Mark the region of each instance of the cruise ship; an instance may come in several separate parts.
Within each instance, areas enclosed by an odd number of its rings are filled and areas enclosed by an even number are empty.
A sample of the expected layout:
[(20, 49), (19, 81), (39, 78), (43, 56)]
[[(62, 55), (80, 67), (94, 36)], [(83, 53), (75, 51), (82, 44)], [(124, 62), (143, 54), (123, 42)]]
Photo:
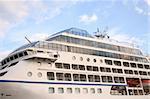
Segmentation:
[(117, 41), (113, 40), (108, 36), (103, 34), (97, 33), (93, 35), (85, 30), (80, 29), (76, 28), (71, 28), (56, 33), (50, 36), (46, 39), (42, 41), (30, 42), (27, 44), (22, 46), (11, 53), (5, 58), (1, 61), (0, 70), (0, 99), (111, 99), (150, 99), (150, 61), (147, 57), (143, 55), (140, 49), (132, 44), (125, 43), (121, 43)]

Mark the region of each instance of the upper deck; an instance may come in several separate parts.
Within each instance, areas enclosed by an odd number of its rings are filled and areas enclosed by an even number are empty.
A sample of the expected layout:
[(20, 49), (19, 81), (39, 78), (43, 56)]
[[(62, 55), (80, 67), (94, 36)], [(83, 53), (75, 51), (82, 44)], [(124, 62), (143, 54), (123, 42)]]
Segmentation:
[(56, 41), (54, 40), (58, 41), (72, 43), (82, 45), (89, 46), (97, 48), (101, 48), (111, 50), (123, 52), (131, 54), (142, 55), (142, 53), (138, 47), (134, 44), (133, 44), (126, 42), (120, 42), (109, 38), (105, 38), (105, 35), (101, 34), (100, 35), (99, 37), (94, 36), (89, 33), (85, 30), (74, 28), (69, 28), (71, 29), (67, 29), (57, 33), (50, 36), (46, 41)]

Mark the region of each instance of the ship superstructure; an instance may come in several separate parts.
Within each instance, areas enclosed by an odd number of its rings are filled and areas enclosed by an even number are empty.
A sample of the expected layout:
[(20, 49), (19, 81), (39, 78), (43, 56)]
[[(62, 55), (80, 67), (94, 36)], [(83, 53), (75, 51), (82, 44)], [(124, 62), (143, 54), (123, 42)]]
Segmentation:
[(43, 41), (39, 41), (28, 44), (21, 47), (17, 49), (13, 52), (9, 54), (6, 58), (1, 61), (0, 72), (0, 99), (61, 99), (75, 99), (79, 98), (86, 99), (98, 99), (102, 98), (107, 99), (111, 98), (118, 99), (122, 98), (125, 99), (129, 98), (130, 99), (149, 99), (150, 93), (150, 64), (148, 58), (143, 55), (139, 48), (137, 48), (131, 44), (125, 44), (109, 39), (109, 37), (105, 38), (105, 36), (101, 35), (93, 36), (85, 30), (75, 28), (71, 28), (66, 30), (56, 33)]

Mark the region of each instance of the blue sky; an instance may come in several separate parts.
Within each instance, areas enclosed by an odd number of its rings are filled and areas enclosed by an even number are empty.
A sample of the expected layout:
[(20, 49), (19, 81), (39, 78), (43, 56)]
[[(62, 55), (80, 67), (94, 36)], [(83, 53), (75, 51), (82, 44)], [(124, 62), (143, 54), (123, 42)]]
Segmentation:
[(108, 34), (111, 38), (119, 41), (123, 41), (137, 44), (142, 49), (145, 54), (150, 54), (150, 32), (149, 28), (150, 24), (149, 25), (150, 19), (150, 0), (0, 0), (0, 55), (0, 59), (5, 56), (12, 51), (26, 43), (29, 43), (23, 38), (26, 36), (32, 41), (41, 40), (52, 34), (68, 28), (75, 27), (79, 28), (84, 29), (91, 33), (91, 34), (96, 31), (98, 26), (102, 32), (106, 26), (108, 29)]

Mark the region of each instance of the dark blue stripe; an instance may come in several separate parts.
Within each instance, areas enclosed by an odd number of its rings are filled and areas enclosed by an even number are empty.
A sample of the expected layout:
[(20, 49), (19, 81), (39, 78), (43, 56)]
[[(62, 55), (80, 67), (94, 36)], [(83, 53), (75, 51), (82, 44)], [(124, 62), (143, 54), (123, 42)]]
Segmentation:
[[(25, 83), (38, 84), (55, 84), (68, 85), (81, 85), (94, 86), (111, 86), (115, 84), (98, 84), (84, 83), (70, 83), (66, 82), (68, 83), (62, 82), (46, 82), (32, 81), (25, 81), (11, 80), (0, 80), (0, 82), (5, 82), (18, 83)], [(126, 85), (115, 85), (118, 86), (128, 86)]]

